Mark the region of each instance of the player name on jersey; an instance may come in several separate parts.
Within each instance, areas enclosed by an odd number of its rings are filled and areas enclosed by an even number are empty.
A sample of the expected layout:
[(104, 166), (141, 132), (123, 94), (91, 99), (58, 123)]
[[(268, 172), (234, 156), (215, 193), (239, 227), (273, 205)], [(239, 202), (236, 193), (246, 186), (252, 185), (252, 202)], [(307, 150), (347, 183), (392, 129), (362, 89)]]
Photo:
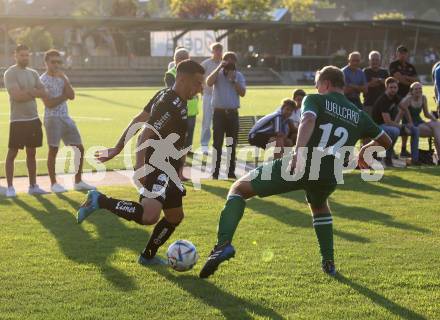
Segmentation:
[(343, 107), (332, 101), (326, 100), (325, 99), (326, 113), (327, 113), (334, 117), (336, 117), (347, 121), (354, 125), (358, 125), (360, 118), (360, 113), (355, 110), (345, 107)]

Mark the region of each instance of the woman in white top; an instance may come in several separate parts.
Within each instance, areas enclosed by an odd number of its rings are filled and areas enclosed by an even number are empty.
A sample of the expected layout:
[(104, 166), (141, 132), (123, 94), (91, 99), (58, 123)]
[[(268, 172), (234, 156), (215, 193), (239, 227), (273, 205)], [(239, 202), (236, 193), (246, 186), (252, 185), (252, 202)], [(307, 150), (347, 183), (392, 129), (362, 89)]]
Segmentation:
[[(418, 82), (414, 82), (410, 87), (410, 90), (408, 94), (402, 102), (402, 105), (407, 106), (413, 125), (419, 127), (420, 137), (434, 137), (435, 141), (435, 148), (438, 156), (440, 156), (440, 122), (435, 118), (433, 114), (429, 112), (427, 99), (423, 92), (423, 88), (422, 84)], [(425, 117), (431, 121), (426, 122), (421, 117), (422, 110)], [(408, 122), (408, 119), (404, 119), (404, 122)]]

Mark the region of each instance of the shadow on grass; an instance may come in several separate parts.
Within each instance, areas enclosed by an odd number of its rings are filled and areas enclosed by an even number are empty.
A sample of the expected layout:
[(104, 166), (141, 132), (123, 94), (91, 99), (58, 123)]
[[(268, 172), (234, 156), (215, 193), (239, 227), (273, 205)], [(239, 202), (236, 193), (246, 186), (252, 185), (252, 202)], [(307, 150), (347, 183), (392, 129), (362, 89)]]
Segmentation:
[[(124, 291), (136, 290), (136, 284), (134, 280), (123, 272), (112, 266), (109, 260), (116, 251), (117, 248), (126, 248), (135, 252), (141, 251), (142, 244), (147, 242), (148, 237), (148, 233), (142, 230), (133, 228), (133, 229), (128, 228), (115, 216), (109, 213), (99, 212), (89, 217), (87, 222), (95, 225), (97, 231), (98, 237), (93, 237), (81, 226), (77, 224), (74, 213), (80, 204), (66, 195), (58, 194), (58, 198), (71, 206), (72, 210), (63, 209), (63, 206), (56, 205), (46, 197), (42, 196), (36, 196), (36, 198), (41, 204), (43, 208), (36, 208), (30, 205), (25, 201), (18, 198), (13, 199), (12, 202), (31, 214), (37, 220), (52, 234), (58, 243), (61, 251), (68, 259), (80, 264), (90, 264), (96, 267), (107, 281), (111, 283), (117, 288)], [(134, 262), (137, 257), (133, 256)], [(101, 217), (105, 214), (105, 218)]]
[(149, 269), (157, 273), (169, 281), (190, 294), (196, 299), (220, 311), (225, 319), (235, 320), (238, 319), (253, 319), (257, 315), (264, 318), (271, 319), (285, 319), (275, 311), (269, 308), (264, 306), (233, 295), (219, 288), (215, 285), (207, 280), (203, 280), (193, 275), (178, 275), (167, 268), (155, 266), (157, 267), (146, 267)]
[(77, 93), (76, 95), (80, 97), (88, 98), (102, 102), (108, 103), (112, 105), (116, 105), (120, 107), (123, 107), (133, 109), (141, 110), (142, 108), (142, 106), (137, 106), (129, 104), (118, 102), (117, 102), (113, 100), (104, 98), (89, 94), (83, 93)]
[(426, 317), (415, 312), (392, 301), (383, 296), (376, 292), (349, 279), (342, 274), (338, 273), (335, 277), (336, 280), (343, 284), (348, 286), (354, 290), (358, 293), (369, 299), (374, 303), (389, 311), (391, 313), (397, 316), (402, 319), (417, 320), (426, 319)]
[[(344, 205), (336, 202), (330, 201), (332, 210), (334, 216), (342, 217), (346, 219), (359, 221), (366, 222), (370, 222), (380, 224), (386, 226), (409, 231), (413, 231), (423, 233), (427, 233), (432, 232), (428, 229), (401, 222), (394, 220), (394, 217), (385, 213), (372, 210), (365, 207), (349, 206)], [(367, 203), (364, 205), (368, 205)]]
[[(313, 229), (312, 224), (312, 219), (310, 215), (299, 211), (294, 210), (288, 207), (282, 206), (272, 202), (267, 201), (257, 197), (255, 197), (248, 201), (247, 202), (247, 207), (258, 213), (272, 218), (280, 222), (290, 226), (305, 228), (309, 228), (312, 232)], [(358, 235), (334, 229), (334, 234), (349, 241), (356, 242), (367, 243), (371, 241), (368, 238)], [(216, 186), (204, 184), (203, 190), (208, 192), (225, 200), (229, 189)], [(295, 198), (297, 193), (288, 193), (289, 194), (280, 195), (287, 199), (291, 199), (291, 195), (295, 194)], [(307, 213), (309, 210), (305, 204), (304, 206)]]
[(382, 184), (388, 185), (394, 187), (402, 188), (406, 188), (411, 190), (430, 191), (440, 191), (440, 189), (427, 184), (420, 183), (408, 180), (401, 177), (400, 176), (392, 175), (389, 176), (385, 175), (380, 182)]
[[(366, 194), (381, 196), (385, 196), (391, 198), (406, 198), (425, 199), (429, 199), (428, 197), (418, 194), (406, 191), (398, 190), (394, 188), (390, 188), (386, 186), (387, 184), (391, 186), (400, 187), (404, 187), (410, 190), (436, 190), (438, 189), (422, 184), (411, 184), (411, 182), (407, 180), (393, 176), (388, 177), (384, 176), (380, 182), (370, 182), (361, 180), (361, 177), (356, 175), (349, 175), (344, 178), (345, 183), (337, 186), (339, 190), (357, 191)], [(400, 182), (403, 185), (399, 185)]]

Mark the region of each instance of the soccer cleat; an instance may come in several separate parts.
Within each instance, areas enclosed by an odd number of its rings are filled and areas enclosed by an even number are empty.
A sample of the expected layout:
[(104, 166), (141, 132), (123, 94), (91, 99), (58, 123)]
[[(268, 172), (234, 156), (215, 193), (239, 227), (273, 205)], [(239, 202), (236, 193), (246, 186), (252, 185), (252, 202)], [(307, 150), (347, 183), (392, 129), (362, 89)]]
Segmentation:
[(336, 268), (334, 263), (335, 262), (331, 260), (327, 260), (322, 262), (322, 268), (323, 272), (331, 276), (335, 276), (336, 274)]
[(145, 257), (141, 254), (138, 259), (138, 263), (144, 266), (164, 265), (168, 265), (167, 261), (156, 256), (152, 258), (147, 258)]
[(88, 192), (86, 201), (82, 204), (77, 213), (77, 223), (80, 224), (90, 215), (95, 211), (99, 209), (98, 199), (101, 194), (101, 193), (95, 190), (93, 190)]
[(200, 278), (207, 278), (215, 273), (218, 267), (222, 262), (226, 261), (235, 256), (235, 250), (233, 246), (228, 242), (221, 246), (217, 245), (215, 246), (202, 269), (200, 273)]

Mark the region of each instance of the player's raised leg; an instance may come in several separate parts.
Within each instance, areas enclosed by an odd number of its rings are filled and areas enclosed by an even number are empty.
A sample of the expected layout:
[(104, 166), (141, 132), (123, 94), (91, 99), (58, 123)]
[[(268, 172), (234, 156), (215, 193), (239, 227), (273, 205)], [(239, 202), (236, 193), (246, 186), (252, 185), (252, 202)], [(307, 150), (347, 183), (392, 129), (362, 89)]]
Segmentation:
[[(126, 220), (135, 222), (142, 225), (150, 225), (154, 224), (158, 221), (162, 208), (162, 204), (158, 201), (154, 199), (143, 199), (142, 203), (112, 198), (107, 196), (95, 190), (93, 190), (88, 192), (87, 198), (78, 211), (77, 216), (77, 222), (80, 224), (89, 216), (97, 210), (101, 209), (105, 209)], [(150, 200), (147, 204), (147, 200)]]

